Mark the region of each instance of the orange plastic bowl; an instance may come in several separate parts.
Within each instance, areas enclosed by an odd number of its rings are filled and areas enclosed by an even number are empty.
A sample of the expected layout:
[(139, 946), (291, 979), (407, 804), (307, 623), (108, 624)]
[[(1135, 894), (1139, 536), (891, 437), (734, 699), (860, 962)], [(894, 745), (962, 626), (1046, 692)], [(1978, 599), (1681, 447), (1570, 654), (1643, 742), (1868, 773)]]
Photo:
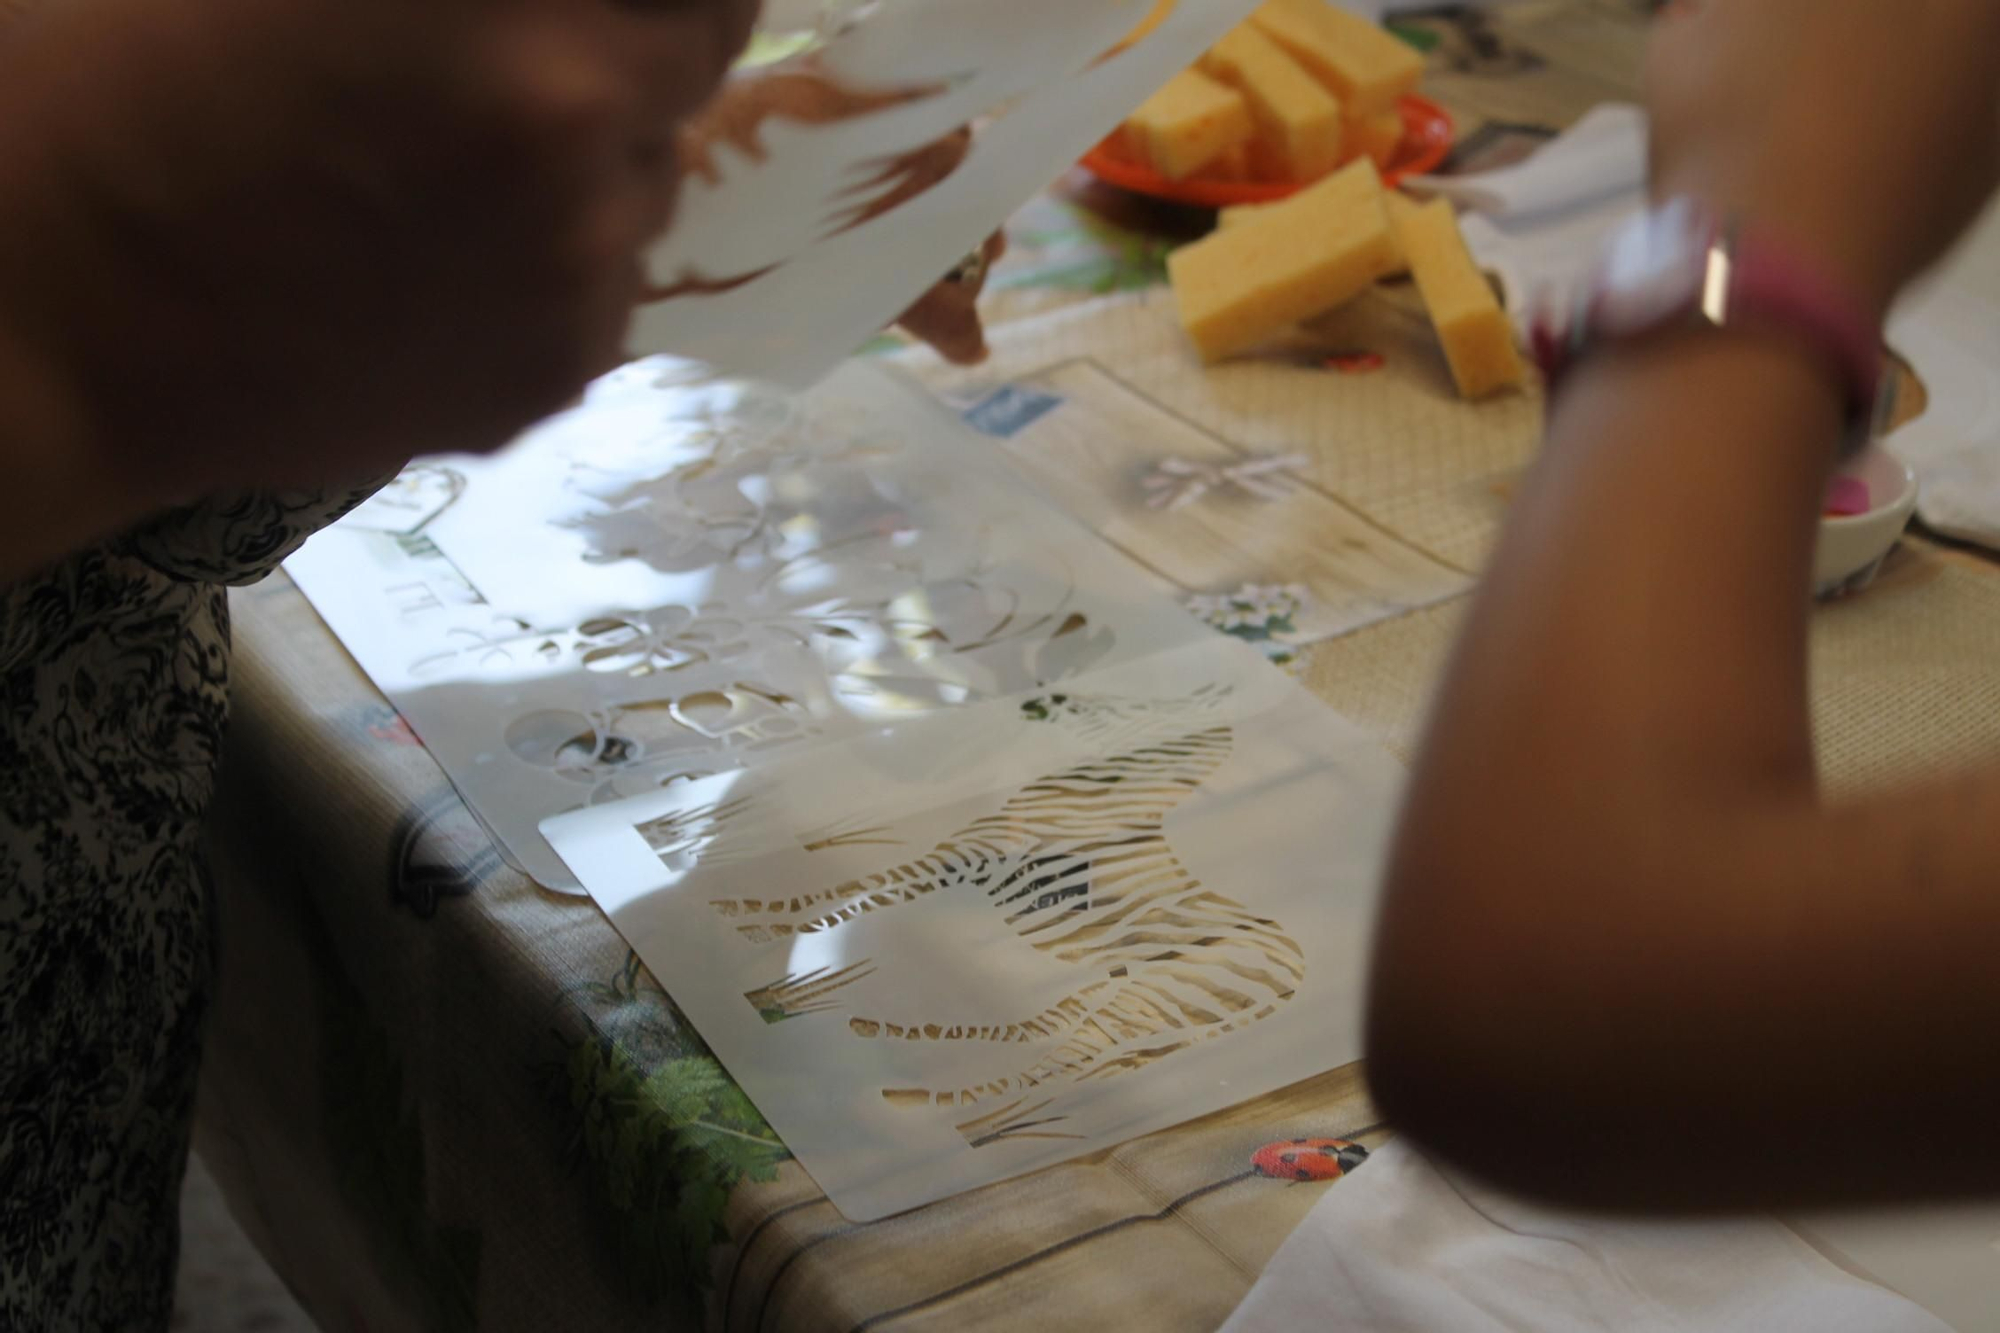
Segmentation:
[[(1082, 165), (1103, 181), (1129, 191), (1154, 198), (1207, 208), (1271, 202), (1291, 196), (1304, 186), (1294, 182), (1254, 182), (1213, 180), (1196, 177), (1175, 181), (1121, 154), (1115, 137), (1102, 142), (1082, 159)], [(1385, 183), (1393, 187), (1409, 177), (1426, 174), (1439, 166), (1451, 150), (1455, 128), (1452, 117), (1442, 107), (1420, 96), (1405, 96), (1398, 105), (1404, 124), (1404, 138), (1384, 173)]]

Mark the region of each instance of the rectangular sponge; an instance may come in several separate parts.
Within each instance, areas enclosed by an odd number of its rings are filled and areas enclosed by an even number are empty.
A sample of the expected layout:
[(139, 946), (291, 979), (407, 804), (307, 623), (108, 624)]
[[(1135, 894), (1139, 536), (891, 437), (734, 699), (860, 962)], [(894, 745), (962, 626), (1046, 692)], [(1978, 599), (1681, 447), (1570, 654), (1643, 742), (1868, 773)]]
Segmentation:
[(1513, 328), (1487, 280), (1473, 260), (1460, 233), (1450, 202), (1440, 199), (1402, 215), (1394, 224), (1400, 249), (1421, 294), (1461, 395), (1472, 400), (1521, 383), (1525, 369), (1514, 338)]
[(1205, 360), (1214, 361), (1242, 352), (1295, 324), (1348, 302), (1403, 262), (1384, 205), (1384, 191), (1374, 164), (1364, 158), (1293, 197), (1177, 251), (1169, 258), (1169, 272), (1184, 326)]

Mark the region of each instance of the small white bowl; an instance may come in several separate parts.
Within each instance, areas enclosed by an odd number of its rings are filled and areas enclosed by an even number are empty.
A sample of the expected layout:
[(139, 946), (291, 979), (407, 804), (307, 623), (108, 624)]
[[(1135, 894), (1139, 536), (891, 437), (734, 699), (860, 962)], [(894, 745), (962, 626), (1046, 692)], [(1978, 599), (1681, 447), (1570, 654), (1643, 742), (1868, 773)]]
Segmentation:
[(1864, 589), (1872, 580), (1909, 525), (1918, 505), (1919, 489), (1915, 471), (1877, 445), (1843, 469), (1843, 475), (1857, 477), (1867, 486), (1872, 506), (1866, 514), (1825, 518), (1821, 522), (1815, 562), (1814, 587), (1818, 597), (1835, 596)]

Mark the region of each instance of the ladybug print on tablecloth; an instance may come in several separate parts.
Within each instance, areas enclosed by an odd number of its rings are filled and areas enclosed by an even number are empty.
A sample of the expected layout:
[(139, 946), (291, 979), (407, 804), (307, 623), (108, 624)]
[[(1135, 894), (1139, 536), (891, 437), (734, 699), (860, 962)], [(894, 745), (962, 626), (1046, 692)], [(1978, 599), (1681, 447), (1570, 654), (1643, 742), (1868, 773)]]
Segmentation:
[(1345, 375), (1356, 375), (1371, 374), (1381, 370), (1386, 366), (1386, 357), (1379, 352), (1359, 350), (1334, 353), (1326, 356), (1321, 363), (1325, 368)]
[(1369, 1155), (1365, 1146), (1345, 1140), (1325, 1138), (1302, 1138), (1266, 1144), (1252, 1155), (1252, 1165), (1257, 1173), (1270, 1178), (1300, 1181), (1328, 1181), (1337, 1180), (1363, 1163)]

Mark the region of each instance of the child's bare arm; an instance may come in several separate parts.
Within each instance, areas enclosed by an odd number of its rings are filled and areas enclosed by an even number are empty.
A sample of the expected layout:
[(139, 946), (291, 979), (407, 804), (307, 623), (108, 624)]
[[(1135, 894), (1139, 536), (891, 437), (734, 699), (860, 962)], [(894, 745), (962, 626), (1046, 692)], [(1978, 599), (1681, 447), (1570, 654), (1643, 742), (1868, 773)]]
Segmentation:
[[(1435, 1150), (1518, 1187), (1595, 1203), (1715, 1206), (2000, 1190), (2000, 1045), (2000, 777), (1969, 778), (1844, 809), (1823, 804), (1816, 785), (1806, 687), (1807, 593), (1820, 504), (1842, 422), (1839, 383), (1799, 340), (1734, 331), (1623, 346), (1585, 363), (1556, 408), (1548, 445), (1472, 611), (1423, 750), (1395, 856), (1373, 986), (1371, 1072), (1387, 1112)], [(1711, 0), (1661, 34), (1652, 81), (1659, 184), (1786, 238), (1876, 313), (1964, 227), (2000, 172), (2000, 8), (1977, 0)], [(1966, 150), (1950, 173), (1897, 157), (1949, 125)], [(1888, 1135), (1893, 1162), (1854, 1162), (1856, 1133)], [(1865, 75), (1874, 91), (1864, 106), (1835, 93)]]

